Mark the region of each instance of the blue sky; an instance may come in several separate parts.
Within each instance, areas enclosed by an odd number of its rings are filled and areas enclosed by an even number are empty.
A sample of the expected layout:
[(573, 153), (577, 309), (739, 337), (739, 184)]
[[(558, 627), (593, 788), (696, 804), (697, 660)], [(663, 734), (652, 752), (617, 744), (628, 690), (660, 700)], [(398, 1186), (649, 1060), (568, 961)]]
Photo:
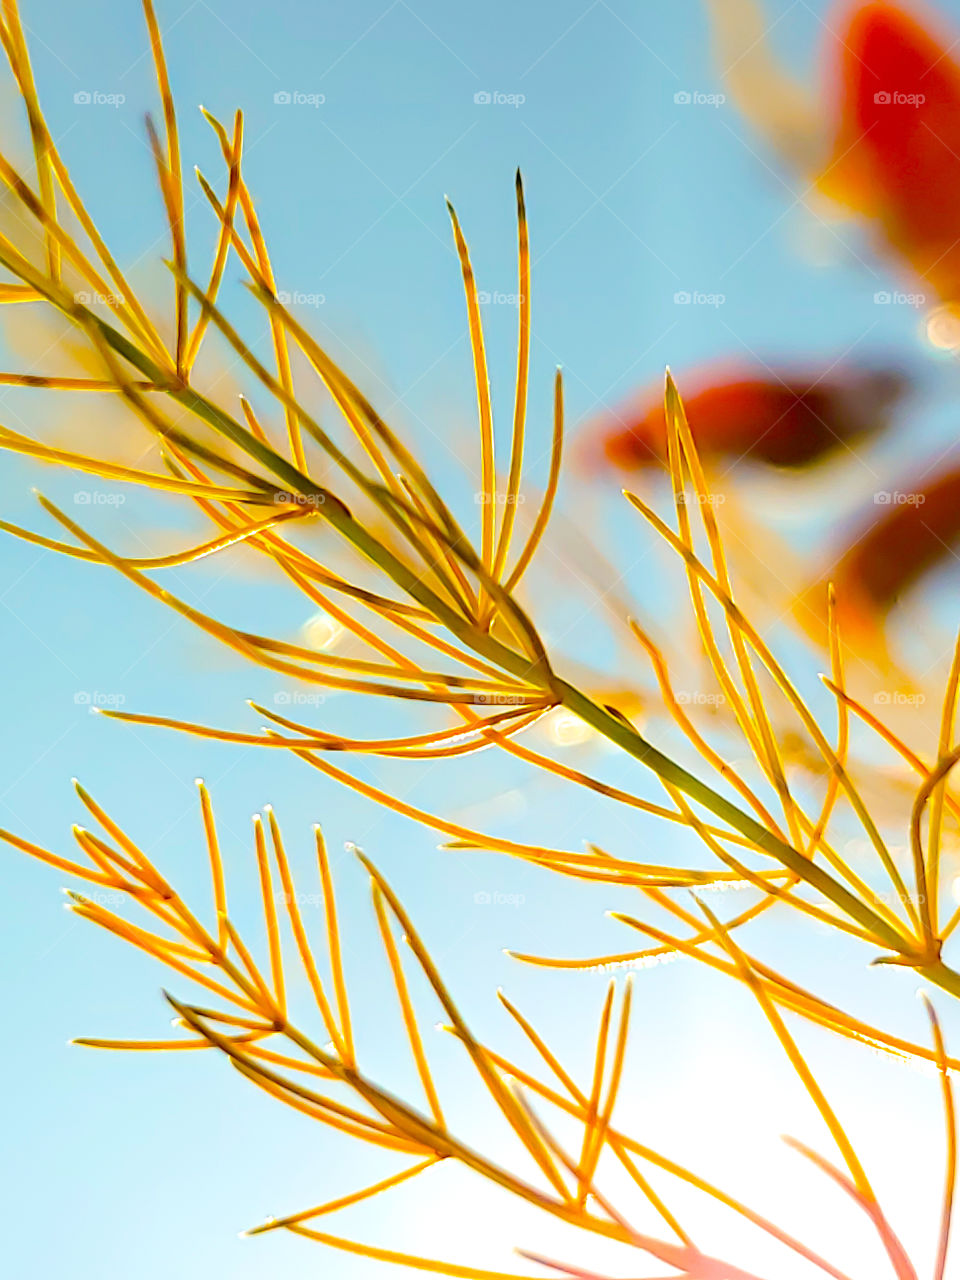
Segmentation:
[[(161, 0), (159, 13), (181, 116), (184, 159), (224, 189), (217, 147), (196, 103), (227, 119), (237, 105), (246, 113), (245, 168), (272, 251), (279, 288), (305, 297), (301, 312), (393, 421), (426, 450), (441, 479), (467, 497), (474, 408), (461, 288), (442, 196), (456, 202), (483, 290), (510, 295), (515, 287), (514, 168), (524, 171), (534, 253), (531, 479), (545, 477), (553, 367), (563, 364), (572, 425), (646, 382), (715, 357), (822, 360), (892, 351), (920, 372), (927, 397), (908, 438), (880, 447), (877, 465), (891, 468), (950, 439), (954, 372), (923, 353), (912, 308), (872, 305), (894, 277), (859, 246), (819, 267), (798, 251), (814, 224), (733, 107), (677, 103), (675, 95), (721, 91), (699, 2), (450, 5), (434, 0), (329, 3)], [(399, 1090), (416, 1083), (395, 1071), (396, 1025), (379, 1012), (367, 888), (344, 842), (360, 843), (390, 875), (479, 1031), (518, 1049), (493, 994), (500, 983), (539, 1019), (582, 1073), (605, 978), (592, 973), (564, 980), (519, 968), (501, 948), (583, 953), (629, 945), (603, 914), (611, 894), (562, 883), (494, 855), (439, 853), (435, 834), (379, 810), (293, 761), (113, 723), (88, 714), (90, 701), (251, 729), (244, 699), (275, 700), (277, 678), (235, 663), (121, 579), (5, 538), (0, 545), (0, 652), (5, 673), (0, 824), (63, 853), (80, 810), (68, 782), (76, 774), (179, 882), (204, 893), (193, 778), (204, 775), (214, 796), (241, 919), (253, 917), (249, 812), (272, 801), (301, 868), (309, 868), (310, 823), (323, 821), (342, 885), (348, 964), (372, 1069)], [(125, 1058), (66, 1047), (71, 1035), (159, 1036), (167, 1025), (157, 969), (63, 913), (59, 875), (3, 852), (5, 910), (0, 945), (8, 1033), (0, 1063), (9, 1156), (3, 1169), (4, 1250), (11, 1276), (198, 1280), (218, 1268), (236, 1277), (372, 1277), (376, 1268), (292, 1239), (238, 1240), (241, 1228), (354, 1188), (382, 1169), (253, 1092), (210, 1055)], [(738, 1178), (773, 1212), (783, 1200), (731, 1142), (766, 1162), (815, 1208), (821, 1190), (775, 1143), (782, 1127), (823, 1139), (745, 998), (681, 964), (639, 975), (641, 1016), (625, 1112), (645, 1133)], [(52, 2), (23, 7), (47, 119), (118, 258), (160, 305), (170, 287), (159, 260), (169, 254), (142, 121), (156, 106), (144, 26), (136, 5)], [(362, 763), (362, 775), (519, 838), (588, 839), (662, 854), (664, 834), (486, 757), (442, 776)], [(464, 1179), (440, 1173), (428, 1199), (404, 1194), (344, 1221), (344, 1233), (509, 1268), (511, 1242), (562, 1249), (551, 1230), (519, 1224)], [(911, 1238), (922, 1242), (922, 1177), (904, 1188), (889, 1154), (919, 1139), (936, 1152), (932, 1082), (807, 1035), (854, 1115)], [(170, 573), (169, 584), (202, 607), (289, 636), (306, 620), (301, 606), (242, 559)], [(764, 945), (828, 986), (840, 964), (860, 1005), (921, 1036), (907, 975), (862, 975), (850, 948), (809, 948), (809, 933), (783, 920), (760, 933)], [(192, 529), (169, 503), (131, 496), (76, 508), (118, 546), (179, 545)], [(568, 485), (567, 511), (613, 544), (632, 590), (657, 608), (635, 521), (619, 516), (615, 488), (584, 496)], [(38, 435), (120, 441), (124, 426), (111, 410), (73, 422), (56, 403), (0, 392), (0, 421)], [(0, 478), (3, 518), (49, 531), (30, 486), (76, 504), (82, 481), (5, 458)], [(827, 9), (802, 2), (776, 5), (778, 49), (797, 71), (811, 75)], [(508, 303), (486, 308), (500, 439), (507, 440), (516, 313)], [(437, 1060), (468, 1131), (483, 1139), (463, 1061), (441, 1042)], [(41, 334), (6, 319), (6, 367), (45, 366)], [(189, 228), (201, 274), (213, 249), (214, 224), (190, 176)], [(322, 713), (362, 734), (379, 722), (377, 709), (333, 698)], [(554, 630), (589, 650), (598, 620), (555, 610)], [(225, 295), (243, 324), (257, 325), (232, 261)], [(893, 1090), (901, 1103), (885, 1143), (868, 1118)], [(0, 94), (14, 155), (25, 147), (8, 82)], [(586, 747), (577, 760), (627, 777), (619, 761)], [(675, 304), (676, 292), (723, 295), (722, 306)], [(568, 582), (554, 568), (536, 589), (561, 600)], [(777, 1106), (761, 1124), (749, 1112), (757, 1095)]]

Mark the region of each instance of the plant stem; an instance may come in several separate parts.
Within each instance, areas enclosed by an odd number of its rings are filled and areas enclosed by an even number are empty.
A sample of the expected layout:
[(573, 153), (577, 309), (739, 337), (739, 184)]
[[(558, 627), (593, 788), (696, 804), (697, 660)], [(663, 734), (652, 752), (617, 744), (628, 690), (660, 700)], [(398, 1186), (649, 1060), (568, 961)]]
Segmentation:
[[(561, 705), (734, 829), (822, 894), (831, 903), (934, 984), (960, 998), (960, 976), (919, 948), (919, 943), (894, 928), (829, 873), (764, 827), (761, 823), (647, 741), (639, 732), (544, 666), (500, 643), (447, 605), (416, 574), (363, 527), (340, 500), (262, 442), (238, 422), (187, 385), (170, 385), (167, 393), (267, 467), (295, 491), (323, 504), (323, 515), (366, 558), (377, 564), (397, 585), (427, 610), (465, 645), (513, 675), (545, 688)], [(94, 317), (103, 339), (131, 364), (161, 386), (169, 380), (142, 351), (110, 325)]]
[(933, 984), (956, 998), (960, 998), (960, 974), (938, 959), (935, 963), (916, 968), (916, 972)]
[[(676, 787), (766, 852), (821, 893), (838, 908), (899, 955), (915, 960), (919, 959), (909, 939), (899, 934), (869, 907), (810, 859), (774, 835), (755, 819), (655, 747), (625, 722), (594, 702), (574, 686), (555, 677), (551, 687), (563, 706), (656, 773), (666, 782)], [(956, 994), (960, 995), (960, 978), (958, 976)]]

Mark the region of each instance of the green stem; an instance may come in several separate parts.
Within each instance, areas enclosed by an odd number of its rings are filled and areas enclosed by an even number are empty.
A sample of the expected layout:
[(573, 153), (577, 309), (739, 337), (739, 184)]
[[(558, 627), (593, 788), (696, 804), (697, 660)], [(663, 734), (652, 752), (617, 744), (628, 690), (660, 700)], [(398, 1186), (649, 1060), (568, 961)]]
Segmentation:
[(146, 377), (165, 388), (167, 394), (228, 438), (266, 467), (292, 490), (316, 501), (317, 512), (325, 518), (366, 558), (378, 566), (394, 583), (426, 609), (465, 645), (510, 673), (529, 678), (531, 671), (530, 659), (515, 652), (486, 633), (480, 631), (439, 597), (405, 564), (356, 521), (345, 504), (256, 437), (245, 427), (190, 387), (170, 384), (166, 375), (145, 354), (118, 331), (98, 318), (94, 318), (100, 332), (107, 343)]
[(935, 963), (916, 968), (916, 972), (930, 982), (951, 995), (960, 999), (960, 974), (938, 959)]
[[(820, 866), (769, 831), (765, 826), (654, 746), (626, 722), (599, 705), (574, 686), (555, 676), (549, 667), (531, 663), (529, 657), (510, 649), (457, 613), (419, 579), (415, 573), (357, 522), (343, 503), (254, 436), (249, 430), (188, 386), (169, 385), (170, 395), (267, 467), (293, 490), (323, 503), (323, 515), (366, 558), (379, 566), (397, 585), (427, 610), (465, 645), (509, 673), (537, 683), (554, 696), (557, 702), (731, 827), (790, 870), (934, 984), (960, 998), (960, 976), (938, 960), (927, 964), (911, 938), (904, 936)], [(122, 356), (158, 385), (168, 382), (166, 375), (141, 351), (113, 327), (96, 318), (104, 339)]]
[(666, 782), (676, 787), (766, 852), (821, 893), (838, 908), (898, 954), (916, 960), (917, 956), (909, 940), (892, 928), (876, 913), (822, 868), (776, 836), (760, 823), (676, 762), (661, 752), (624, 721), (595, 703), (579, 690), (565, 681), (554, 678), (552, 687), (562, 705), (653, 771)]

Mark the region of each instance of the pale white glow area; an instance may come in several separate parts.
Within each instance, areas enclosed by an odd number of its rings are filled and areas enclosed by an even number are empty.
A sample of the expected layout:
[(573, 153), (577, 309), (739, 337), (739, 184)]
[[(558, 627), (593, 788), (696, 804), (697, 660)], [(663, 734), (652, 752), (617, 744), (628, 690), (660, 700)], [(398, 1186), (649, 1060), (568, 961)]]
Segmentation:
[(547, 715), (542, 722), (543, 731), (555, 745), (566, 747), (582, 745), (596, 736), (595, 731), (577, 716), (559, 707)]
[(960, 348), (960, 309), (954, 304), (944, 304), (931, 311), (925, 321), (926, 338), (937, 350), (953, 351)]
[(334, 648), (342, 638), (345, 629), (339, 621), (324, 611), (319, 611), (304, 624), (302, 631), (304, 639), (309, 646), (318, 650), (328, 650)]
[[(617, 1128), (671, 1158), (763, 1215), (853, 1280), (884, 1280), (895, 1272), (868, 1218), (837, 1184), (780, 1138), (787, 1133), (842, 1169), (842, 1158), (803, 1088), (749, 1011), (718, 1008), (714, 1025), (697, 1025), (698, 1050), (684, 1054), (678, 1040), (658, 1044), (656, 1029), (639, 1025), (614, 1122)], [(930, 1273), (938, 1232), (943, 1154), (937, 1081), (898, 1062), (801, 1030), (797, 1037), (857, 1149), (885, 1212), (921, 1276)], [(403, 1193), (376, 1222), (398, 1247), (412, 1250), (429, 1239), (432, 1256), (528, 1277), (554, 1274), (517, 1255), (516, 1247), (611, 1280), (641, 1280), (675, 1272), (648, 1254), (577, 1231), (479, 1181), (463, 1168), (430, 1170), (430, 1194)], [(717, 1203), (639, 1158), (637, 1166), (702, 1251), (759, 1280), (807, 1280), (828, 1274)], [(636, 1231), (675, 1245), (676, 1238), (614, 1158), (605, 1157), (597, 1184)], [(481, 1145), (485, 1153), (541, 1185), (510, 1138), (495, 1128)], [(535, 1109), (567, 1151), (577, 1155), (578, 1129), (541, 1102)]]

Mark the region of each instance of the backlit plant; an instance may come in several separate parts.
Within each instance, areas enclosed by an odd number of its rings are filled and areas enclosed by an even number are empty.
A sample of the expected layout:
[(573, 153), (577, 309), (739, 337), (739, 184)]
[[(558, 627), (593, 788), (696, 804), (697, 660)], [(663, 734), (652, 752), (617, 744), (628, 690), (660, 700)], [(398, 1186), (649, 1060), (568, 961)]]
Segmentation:
[[(3, 374), (4, 384), (117, 395), (156, 444), (157, 468), (135, 467), (0, 428), (4, 450), (180, 497), (208, 520), (209, 537), (179, 553), (133, 558), (113, 550), (42, 495), (40, 506), (62, 529), (58, 538), (3, 523), (8, 534), (115, 571), (245, 660), (311, 686), (434, 706), (444, 725), (401, 736), (351, 739), (256, 706), (267, 725), (246, 733), (109, 708), (107, 716), (286, 754), (367, 797), (444, 834), (451, 847), (493, 850), (575, 880), (636, 889), (652, 913), (622, 914), (625, 948), (599, 957), (518, 957), (545, 968), (632, 967), (680, 954), (740, 982), (751, 992), (833, 1137), (840, 1165), (799, 1147), (869, 1218), (898, 1280), (916, 1276), (847, 1133), (784, 1021), (789, 1013), (883, 1052), (932, 1064), (942, 1082), (947, 1156), (935, 1276), (945, 1276), (957, 1152), (950, 1058), (931, 1007), (931, 1045), (915, 1044), (865, 1023), (746, 950), (745, 927), (771, 909), (790, 910), (866, 944), (874, 963), (906, 967), (947, 996), (960, 996), (960, 974), (943, 956), (960, 916), (947, 910), (942, 847), (960, 812), (947, 780), (960, 755), (955, 733), (960, 648), (944, 691), (939, 743), (925, 759), (846, 691), (841, 633), (831, 597), (828, 688), (836, 704), (836, 727), (825, 728), (738, 602), (711, 490), (673, 381), (666, 384), (673, 522), (633, 493), (626, 500), (680, 560), (701, 648), (722, 696), (732, 749), (721, 752), (675, 689), (668, 658), (636, 620), (627, 620), (660, 694), (648, 738), (624, 713), (567, 676), (524, 604), (523, 588), (548, 526), (560, 478), (564, 423), (562, 376), (556, 375), (550, 477), (523, 537), (516, 516), (523, 483), (530, 341), (530, 255), (522, 182), (517, 175), (519, 328), (512, 444), (504, 475), (497, 469), (481, 310), (467, 243), (451, 207), (477, 385), (480, 541), (475, 545), (422, 463), (282, 301), (242, 166), (243, 116), (227, 127), (206, 112), (225, 164), (224, 194), (197, 174), (219, 231), (212, 265), (199, 284), (188, 267), (178, 127), (155, 12), (144, 5), (162, 104), (163, 132), (148, 128), (171, 239), (172, 315), (159, 321), (136, 295), (86, 210), (41, 114), (15, 1), (4, 0), (0, 38), (27, 113), (36, 166), (30, 179), (0, 154), (0, 179), (35, 234), (35, 250), (0, 232), (3, 302), (47, 306), (66, 318), (85, 347), (89, 377)], [(647, 1176), (654, 1169), (704, 1194), (828, 1276), (846, 1278), (830, 1261), (691, 1169), (617, 1128), (615, 1110), (627, 1049), (632, 987), (611, 985), (600, 1013), (592, 1079), (576, 1082), (520, 1009), (501, 998), (542, 1064), (534, 1074), (473, 1035), (401, 902), (367, 855), (356, 854), (371, 883), (373, 914), (402, 1018), (421, 1097), (399, 1098), (367, 1071), (355, 1035), (331, 868), (319, 827), (315, 834), (325, 936), (309, 937), (274, 811), (254, 820), (253, 847), (264, 911), (265, 955), (257, 956), (232, 921), (212, 805), (201, 783), (199, 816), (211, 870), (213, 911), (208, 922), (82, 787), (77, 790), (100, 832), (75, 828), (79, 862), (2, 832), (5, 841), (82, 882), (70, 895), (74, 912), (155, 958), (196, 991), (171, 997), (177, 1033), (156, 1041), (82, 1040), (87, 1046), (144, 1051), (214, 1050), (251, 1083), (311, 1120), (398, 1155), (398, 1173), (254, 1228), (257, 1233), (283, 1230), (370, 1258), (477, 1280), (501, 1273), (346, 1239), (323, 1229), (328, 1215), (455, 1161), (532, 1207), (695, 1278), (752, 1275), (699, 1249), (696, 1224), (682, 1221)], [(501, 838), (417, 808), (357, 778), (342, 761), (353, 754), (440, 761), (492, 746), (567, 786), (590, 790), (699, 838), (704, 865), (638, 862), (628, 850), (573, 850)], [(161, 586), (162, 572), (244, 542), (293, 593), (355, 637), (359, 658), (240, 629), (200, 611)], [(518, 1141), (517, 1167), (508, 1168), (458, 1138), (431, 1066), (407, 979), (411, 967), (425, 977), (474, 1074)], [(904, 871), (866, 803), (849, 750), (852, 717), (871, 727), (917, 777), (912, 808), (902, 815), (911, 850)], [(575, 717), (635, 761), (639, 775), (663, 787), (656, 802), (564, 763), (525, 741), (535, 722), (559, 712)], [(269, 324), (274, 359), (268, 367), (217, 305), (220, 285), (228, 262), (238, 261)], [(283, 426), (243, 397), (234, 407), (205, 392), (197, 361), (216, 334)], [(602, 1177), (616, 1163), (661, 1224), (656, 1236), (632, 1226), (632, 1208), (605, 1195)], [(355, 556), (356, 573), (342, 575), (296, 540), (305, 525), (321, 525)], [(309, 412), (293, 374), (304, 364), (340, 411), (339, 435)], [(696, 890), (734, 885), (747, 890), (752, 905), (723, 920)], [(815, 803), (794, 779), (786, 723), (823, 780)], [(288, 1018), (287, 991), (294, 974), (312, 992), (317, 1018), (305, 1029)], [(670, 721), (701, 760), (695, 773), (653, 743)], [(868, 866), (853, 866), (835, 832), (855, 820), (873, 851)], [(568, 1150), (554, 1134), (556, 1119), (578, 1125), (579, 1146)], [(129, 914), (107, 908), (102, 892), (123, 895)], [(530, 1256), (573, 1277), (589, 1273)]]

